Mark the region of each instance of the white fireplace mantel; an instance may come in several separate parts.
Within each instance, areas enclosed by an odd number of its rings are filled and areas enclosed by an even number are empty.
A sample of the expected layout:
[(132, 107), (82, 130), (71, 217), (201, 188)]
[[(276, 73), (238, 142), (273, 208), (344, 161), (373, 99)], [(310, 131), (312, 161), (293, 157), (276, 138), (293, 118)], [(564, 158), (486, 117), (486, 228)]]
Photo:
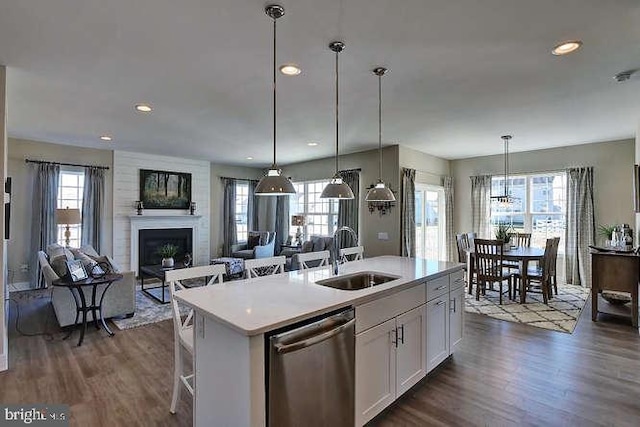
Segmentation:
[(192, 256), (194, 260), (199, 259), (197, 254), (199, 237), (200, 230), (199, 229), (201, 215), (129, 215), (131, 230), (131, 240), (130, 263), (131, 269), (138, 274), (139, 231), (149, 229), (192, 228), (192, 233), (193, 251)]

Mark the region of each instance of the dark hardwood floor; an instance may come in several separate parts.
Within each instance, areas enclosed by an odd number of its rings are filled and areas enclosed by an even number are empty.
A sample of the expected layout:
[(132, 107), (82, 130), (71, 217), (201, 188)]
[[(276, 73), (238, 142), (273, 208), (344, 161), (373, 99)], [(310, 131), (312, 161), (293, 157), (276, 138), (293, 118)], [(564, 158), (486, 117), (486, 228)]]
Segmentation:
[[(640, 337), (627, 321), (603, 316), (598, 324), (591, 322), (587, 304), (574, 334), (570, 335), (492, 319), (481, 315), (467, 314), (464, 344), (454, 356), (369, 424), (376, 427), (423, 426), (597, 426), (640, 426)], [(46, 299), (41, 298), (39, 310), (23, 310), (20, 326), (25, 332), (46, 329), (53, 331), (52, 339), (46, 336), (24, 337), (12, 331), (10, 335), (10, 370), (0, 374), (0, 403), (68, 403), (72, 411), (71, 426), (191, 426), (191, 398), (184, 391), (176, 416), (168, 412), (172, 382), (173, 346), (172, 322), (168, 321), (124, 331), (117, 330), (114, 337), (108, 338), (100, 331), (90, 330), (82, 347), (75, 347), (77, 335), (66, 341), (61, 341), (62, 334), (55, 329)], [(15, 319), (15, 303), (10, 308), (11, 328)]]

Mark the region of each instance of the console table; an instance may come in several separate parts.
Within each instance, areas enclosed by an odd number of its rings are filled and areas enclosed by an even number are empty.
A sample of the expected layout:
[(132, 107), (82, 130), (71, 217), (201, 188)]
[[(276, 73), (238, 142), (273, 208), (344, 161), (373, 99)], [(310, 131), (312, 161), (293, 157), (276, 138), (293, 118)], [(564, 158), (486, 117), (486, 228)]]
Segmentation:
[(627, 292), (631, 294), (631, 318), (633, 327), (638, 327), (638, 288), (640, 277), (640, 256), (633, 253), (625, 253), (605, 252), (591, 251), (592, 265), (592, 321), (597, 321), (598, 309), (598, 295), (604, 290)]

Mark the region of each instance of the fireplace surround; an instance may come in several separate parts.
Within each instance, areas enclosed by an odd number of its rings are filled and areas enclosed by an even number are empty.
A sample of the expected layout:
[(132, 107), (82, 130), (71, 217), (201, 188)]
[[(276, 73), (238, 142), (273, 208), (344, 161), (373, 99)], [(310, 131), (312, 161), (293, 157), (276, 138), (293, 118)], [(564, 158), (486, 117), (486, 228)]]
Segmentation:
[(177, 262), (181, 261), (187, 253), (193, 254), (193, 228), (177, 228), (157, 229), (153, 229), (143, 229), (139, 230), (138, 245), (138, 271), (143, 266), (160, 264), (162, 258), (157, 252), (160, 247), (170, 243), (178, 247), (178, 252), (174, 258)]

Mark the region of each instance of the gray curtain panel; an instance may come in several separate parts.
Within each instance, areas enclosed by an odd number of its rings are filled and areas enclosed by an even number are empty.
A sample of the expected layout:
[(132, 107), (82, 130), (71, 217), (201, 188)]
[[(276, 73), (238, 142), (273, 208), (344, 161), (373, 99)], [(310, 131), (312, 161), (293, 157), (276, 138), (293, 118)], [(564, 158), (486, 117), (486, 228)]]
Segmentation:
[(93, 167), (85, 167), (84, 187), (83, 191), (82, 222), (81, 241), (83, 245), (87, 244), (92, 245), (97, 252), (101, 253), (100, 249), (102, 217), (105, 193), (104, 184), (105, 169)]
[(594, 244), (595, 230), (593, 185), (593, 167), (582, 167), (580, 168), (572, 168), (567, 170), (567, 224), (565, 238), (566, 247), (565, 251), (566, 281), (571, 284), (591, 287), (591, 262), (588, 245)]
[(33, 280), (37, 288), (46, 285), (40, 282), (40, 271), (37, 254), (38, 251), (46, 249), (47, 245), (57, 242), (57, 238), (58, 230), (56, 220), (57, 199), (60, 169), (59, 165), (42, 163), (43, 164), (35, 164), (35, 172), (33, 184), (33, 188), (31, 238), (31, 249)]
[[(340, 171), (343, 180), (352, 190), (355, 198), (351, 200), (339, 200), (338, 222), (337, 223), (338, 227), (347, 226), (351, 228), (357, 233), (359, 233), (359, 208), (360, 200), (359, 196), (360, 192), (360, 171), (356, 170), (352, 170), (348, 171)], [(353, 242), (352, 239), (348, 233), (342, 233), (339, 237), (339, 244), (341, 248), (355, 246), (357, 242)]]
[(401, 191), (402, 195), (401, 208), (401, 255), (407, 257), (415, 257), (416, 244), (415, 243), (415, 232), (416, 228), (415, 219), (415, 176), (416, 172), (414, 169), (402, 168), (402, 186)]
[(249, 180), (248, 203), (248, 210), (247, 214), (248, 230), (258, 230), (258, 215), (259, 211), (258, 206), (259, 206), (258, 202), (259, 196), (255, 195), (255, 190), (259, 181), (255, 180)]
[(445, 201), (445, 220), (446, 230), (445, 230), (447, 250), (447, 260), (453, 262), (457, 261), (458, 257), (456, 238), (454, 228), (454, 192), (453, 177), (445, 176), (443, 178), (443, 182)]
[(472, 215), (472, 231), (477, 233), (477, 236), (481, 238), (492, 238), (490, 218), (491, 212), (491, 175), (483, 175), (481, 176), (471, 176), (471, 193)]
[(236, 213), (235, 209), (236, 189), (236, 180), (229, 178), (221, 178), (223, 183), (224, 192), (223, 197), (223, 256), (228, 257), (232, 255), (232, 246), (237, 243), (236, 240)]
[(276, 233), (275, 242), (274, 254), (278, 254), (281, 249), (281, 245), (286, 241), (289, 234), (289, 196), (277, 196), (275, 223), (275, 229)]

